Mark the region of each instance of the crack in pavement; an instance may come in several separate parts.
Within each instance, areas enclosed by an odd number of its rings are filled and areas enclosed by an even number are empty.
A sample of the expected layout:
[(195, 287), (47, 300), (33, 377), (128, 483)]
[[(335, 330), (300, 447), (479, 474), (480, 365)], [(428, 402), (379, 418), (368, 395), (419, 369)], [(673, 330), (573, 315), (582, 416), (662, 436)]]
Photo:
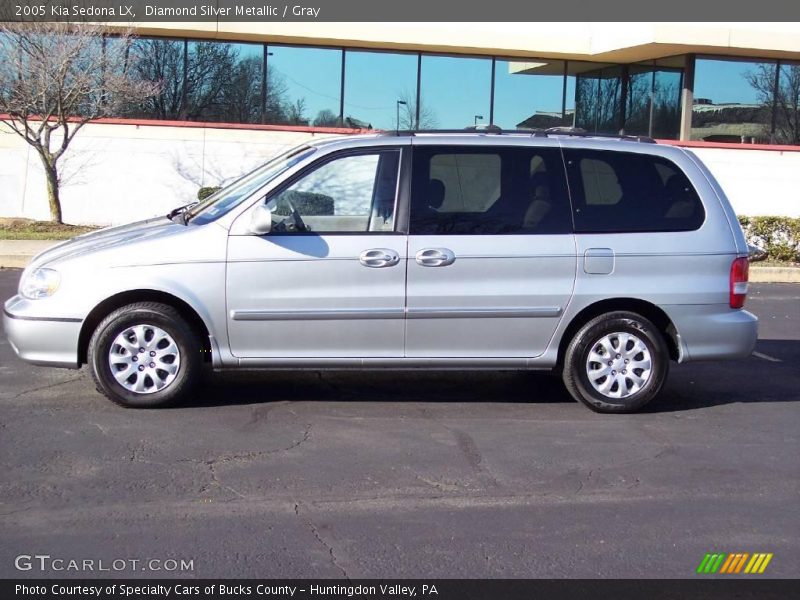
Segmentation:
[(56, 387), (81, 380), (84, 377), (79, 376), (74, 378), (34, 388), (28, 390), (24, 390), (20, 392), (13, 396), (2, 399), (9, 400), (14, 400), (19, 398), (24, 395)]
[(211, 476), (211, 480), (210, 484), (202, 486), (200, 490), (201, 493), (209, 490), (213, 485), (229, 491), (240, 498), (244, 499), (248, 499), (247, 496), (231, 486), (222, 483), (219, 479), (216, 470), (214, 462), (206, 463), (207, 465)]
[(316, 539), (329, 553), (332, 563), (342, 574), (347, 581), (352, 581), (344, 567), (339, 563), (333, 547), (324, 540), (320, 534), (318, 529), (314, 524), (309, 517), (304, 517), (301, 513), (301, 505), (299, 502), (295, 502), (294, 509), (296, 516), (304, 522), (310, 530)]
[(225, 464), (233, 462), (247, 462), (261, 457), (291, 450), (298, 447), (309, 440), (312, 425), (308, 424), (305, 429), (302, 438), (286, 447), (270, 450), (253, 451), (244, 453), (228, 454), (223, 454), (213, 459), (202, 461), (206, 464)]
[(454, 436), (459, 450), (465, 458), (468, 464), (479, 479), (486, 485), (493, 488), (500, 488), (502, 487), (495, 476), (488, 470), (483, 462), (483, 457), (481, 452), (471, 435), (464, 431), (449, 426), (440, 420), (432, 416), (426, 408), (421, 408), (422, 416), (442, 427)]
[(222, 482), (217, 472), (217, 466), (232, 463), (245, 463), (266, 456), (291, 450), (298, 447), (309, 439), (312, 426), (311, 424), (307, 424), (301, 439), (288, 446), (276, 449), (234, 454), (224, 454), (215, 458), (203, 460), (197, 459), (184, 459), (177, 462), (185, 462), (201, 464), (208, 468), (210, 476), (210, 483), (202, 485), (199, 492), (206, 492), (213, 486), (228, 490), (240, 498), (248, 500), (248, 496), (235, 488)]

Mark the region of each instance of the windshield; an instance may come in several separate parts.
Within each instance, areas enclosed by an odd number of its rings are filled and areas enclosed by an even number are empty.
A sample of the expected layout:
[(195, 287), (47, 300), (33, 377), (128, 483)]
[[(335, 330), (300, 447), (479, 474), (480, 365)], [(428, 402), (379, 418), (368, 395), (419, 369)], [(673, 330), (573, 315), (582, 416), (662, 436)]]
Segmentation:
[(194, 221), (198, 224), (208, 223), (218, 218), (229, 211), (240, 202), (265, 185), (271, 180), (311, 155), (317, 149), (309, 146), (300, 146), (287, 151), (223, 188), (188, 210), (185, 217)]

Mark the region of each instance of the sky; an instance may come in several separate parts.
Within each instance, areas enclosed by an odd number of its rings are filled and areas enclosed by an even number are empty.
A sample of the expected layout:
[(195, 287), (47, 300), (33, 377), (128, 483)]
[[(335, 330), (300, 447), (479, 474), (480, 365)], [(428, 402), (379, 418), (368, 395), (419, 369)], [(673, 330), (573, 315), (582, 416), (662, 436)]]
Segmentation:
[(748, 82), (746, 78), (747, 73), (756, 69), (758, 63), (734, 61), (703, 59), (697, 59), (695, 69), (695, 79), (694, 98), (709, 98), (714, 104), (733, 103), (754, 104), (758, 103), (758, 95), (756, 91)]

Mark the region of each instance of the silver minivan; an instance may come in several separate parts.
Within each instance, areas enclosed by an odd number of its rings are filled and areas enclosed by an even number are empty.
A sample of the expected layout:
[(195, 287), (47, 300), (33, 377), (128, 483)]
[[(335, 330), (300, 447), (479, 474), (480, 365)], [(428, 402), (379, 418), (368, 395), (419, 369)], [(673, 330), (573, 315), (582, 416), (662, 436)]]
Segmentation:
[(717, 181), (691, 151), (641, 139), (609, 138), (565, 132), (508, 133), (485, 131), (367, 135), (318, 141), (292, 149), (198, 204), (176, 209), (170, 215), (77, 237), (39, 254), (22, 274), (18, 294), (4, 304), (5, 331), (19, 357), (34, 364), (73, 368), (88, 364), (99, 391), (124, 407), (166, 406), (189, 393), (205, 369), (557, 369), (572, 396), (597, 412), (629, 412), (640, 408), (661, 392), (671, 362), (746, 357), (757, 339), (757, 319), (743, 308), (748, 286), (748, 248), (733, 211)]

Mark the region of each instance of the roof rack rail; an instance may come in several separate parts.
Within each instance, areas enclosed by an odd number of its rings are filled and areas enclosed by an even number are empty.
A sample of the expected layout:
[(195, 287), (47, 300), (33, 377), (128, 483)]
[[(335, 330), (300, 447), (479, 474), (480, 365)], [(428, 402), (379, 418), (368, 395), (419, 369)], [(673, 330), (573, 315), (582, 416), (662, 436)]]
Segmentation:
[(620, 139), (645, 143), (657, 143), (656, 140), (648, 136), (633, 135), (625, 134), (623, 129), (618, 134), (598, 133), (589, 132), (581, 128), (571, 127), (553, 127), (544, 130), (547, 134), (573, 136), (580, 137), (592, 137), (603, 138)]
[(616, 139), (646, 143), (657, 143), (655, 139), (647, 136), (628, 135), (623, 132), (618, 134), (598, 133), (592, 133), (580, 128), (568, 127), (554, 127), (546, 129), (503, 129), (496, 125), (479, 125), (456, 129), (398, 130), (384, 130), (380, 135), (389, 136), (410, 136), (432, 134), (470, 134), (481, 133), (495, 135), (507, 135), (511, 134), (522, 135), (528, 135), (533, 137), (566, 136)]

